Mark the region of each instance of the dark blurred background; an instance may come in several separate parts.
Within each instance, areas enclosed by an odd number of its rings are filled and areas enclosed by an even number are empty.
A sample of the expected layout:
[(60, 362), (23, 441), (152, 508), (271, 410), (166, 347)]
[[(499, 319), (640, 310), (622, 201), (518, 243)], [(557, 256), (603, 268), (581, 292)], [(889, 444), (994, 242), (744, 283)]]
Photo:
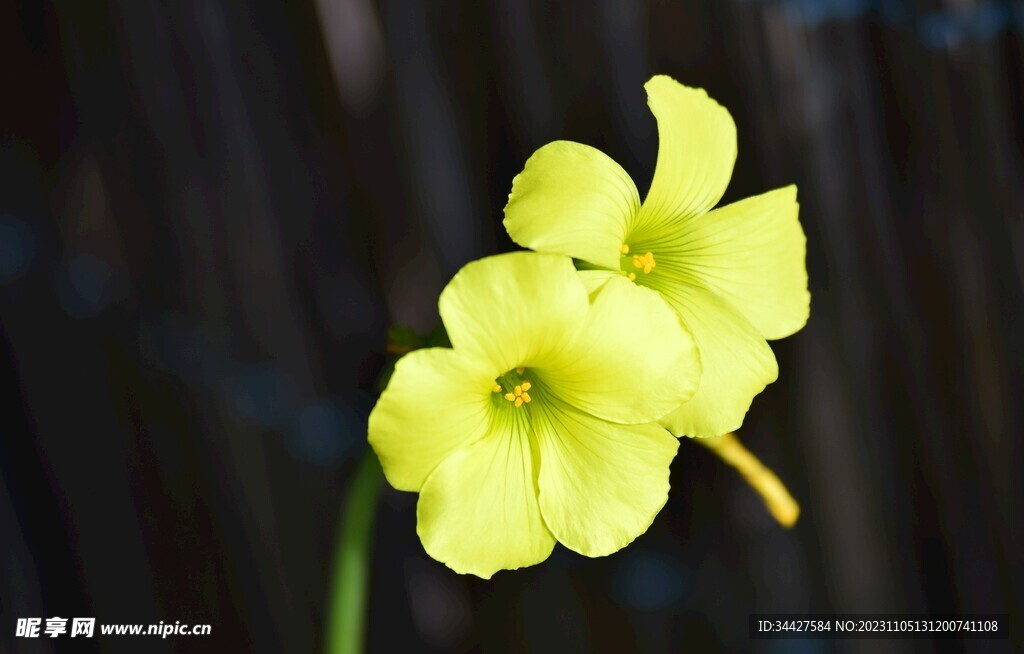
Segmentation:
[[(433, 328), (438, 291), (460, 265), (512, 246), (499, 223), (512, 178), (535, 148), (560, 137), (595, 145), (624, 165), (644, 195), (656, 160), (657, 132), (641, 84), (657, 72), (705, 89), (731, 110), (739, 129), (739, 160), (724, 202), (798, 183), (813, 297), (811, 320), (802, 332), (774, 345), (782, 375), (754, 403), (740, 436), (788, 484), (805, 511), (792, 532), (776, 526), (743, 480), (702, 448), (685, 442), (674, 465), (669, 503), (646, 535), (617, 555), (592, 561), (559, 548), (547, 563), (485, 581), (455, 575), (425, 555), (415, 535), (415, 495), (385, 491), (376, 527), (368, 633), (370, 651), (846, 652), (1021, 651), (1022, 551), (1021, 449), (1024, 300), (1024, 4), (959, 0), (724, 0), (713, 2), (453, 2), (113, 0), (106, 2), (18, 2), (0, 7), (3, 89), (0, 153), (0, 305), (6, 382), (0, 452), (0, 651), (44, 651), (71, 642), (14, 639), (16, 617), (95, 616), (99, 622), (212, 623), (211, 638), (96, 638), (85, 645), (104, 651), (314, 652), (322, 647), (331, 555), (341, 503), (360, 455), (389, 323)], [(750, 641), (747, 615), (768, 612), (1011, 613), (1012, 641)]]

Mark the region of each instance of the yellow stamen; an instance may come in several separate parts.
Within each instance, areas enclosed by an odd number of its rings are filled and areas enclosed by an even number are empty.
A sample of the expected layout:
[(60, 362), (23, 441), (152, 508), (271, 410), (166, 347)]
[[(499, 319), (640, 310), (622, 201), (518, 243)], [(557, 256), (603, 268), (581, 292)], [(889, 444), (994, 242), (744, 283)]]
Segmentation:
[(631, 272), (628, 275), (628, 279), (631, 281), (635, 281), (636, 277), (636, 274)]
[(623, 244), (620, 250), (622, 254), (628, 254), (630, 249), (628, 245), (627, 244)]
[(634, 267), (638, 269), (643, 269), (644, 274), (649, 274), (656, 264), (653, 254), (651, 252), (647, 252), (642, 256), (638, 255), (634, 255), (632, 261)]
[(500, 385), (496, 385), (492, 388), (492, 392), (499, 393), (497, 392), (501, 392), (502, 388)]
[(525, 368), (523, 367), (519, 367), (515, 369), (518, 374), (522, 374), (524, 372)]
[(521, 380), (519, 384), (514, 386), (513, 390), (502, 395), (506, 400), (514, 403), (515, 407), (519, 407), (525, 404), (530, 403), (532, 399), (527, 391), (532, 388), (532, 383), (526, 380)]
[(735, 468), (762, 498), (771, 515), (785, 528), (791, 528), (796, 522), (800, 513), (799, 506), (780, 479), (739, 442), (734, 434), (729, 433), (717, 438), (700, 438), (692, 439), (711, 450), (726, 463)]

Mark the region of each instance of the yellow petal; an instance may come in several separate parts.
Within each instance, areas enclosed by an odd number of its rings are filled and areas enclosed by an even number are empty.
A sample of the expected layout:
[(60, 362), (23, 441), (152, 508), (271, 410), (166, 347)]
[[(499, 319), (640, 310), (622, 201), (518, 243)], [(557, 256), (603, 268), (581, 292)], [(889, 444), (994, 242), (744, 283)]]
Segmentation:
[(798, 218), (795, 186), (788, 186), (716, 209), (681, 225), (672, 233), (644, 243), (658, 250), (658, 275), (709, 289), (732, 305), (766, 338), (775, 339), (790, 335), (801, 328), (808, 318), (810, 297), (807, 286), (806, 255), (806, 240)]
[(570, 141), (557, 141), (542, 147), (528, 160), (524, 169), (515, 179), (505, 212), (504, 224), (511, 238), (521, 246), (540, 252), (551, 252), (568, 255), (605, 268), (618, 269), (621, 250), (628, 227), (640, 206), (639, 197), (633, 181), (617, 163), (595, 148)]
[(529, 252), (516, 252), (486, 258), (467, 264), (444, 289), (439, 300), (440, 314), (454, 348), (467, 356), (487, 361), (493, 370), (492, 378), (518, 366), (527, 365), (557, 353), (576, 333), (588, 307), (587, 293), (569, 257)]
[(703, 371), (698, 390), (691, 400), (661, 420), (677, 436), (713, 437), (736, 430), (741, 424), (753, 398), (778, 377), (778, 367), (772, 350), (754, 327), (728, 303), (707, 290), (692, 286), (681, 284), (666, 290), (659, 289), (671, 305), (677, 310), (692, 334), (699, 349)]
[(632, 239), (658, 223), (678, 217), (696, 216), (706, 212), (720, 200), (730, 180), (737, 152), (735, 125), (728, 111), (708, 96), (704, 90), (687, 87), (666, 76), (658, 75), (644, 84), (648, 94), (648, 103), (657, 120), (659, 139), (658, 158), (651, 187), (628, 242), (633, 245)]
[(655, 421), (694, 395), (700, 379), (700, 361), (693, 339), (670, 306), (656, 292), (635, 285), (617, 274), (608, 278), (596, 292), (577, 339), (565, 348), (551, 366), (537, 371), (538, 382), (544, 381), (545, 395), (549, 392), (586, 413), (616, 422), (632, 424)]
[(596, 296), (596, 292), (610, 279), (614, 277), (621, 277), (620, 273), (607, 270), (581, 270), (577, 272), (586, 289), (592, 301)]
[(418, 491), (429, 473), (452, 451), (485, 435), (489, 424), (490, 392), (493, 381), (484, 370), (447, 348), (433, 348), (414, 351), (399, 359), (387, 387), (377, 402), (369, 418), (368, 431), (369, 442), (380, 459), (385, 475), (392, 486), (399, 490)]
[(557, 405), (537, 416), (532, 430), (538, 444), (541, 463), (538, 481), (541, 510), (546, 524), (560, 543), (579, 553), (591, 557), (608, 555), (626, 546), (647, 529), (667, 500), (670, 464), (678, 449), (678, 440), (657, 424), (619, 425), (608, 423), (563, 405)]
[(423, 486), (417, 508), (417, 531), (428, 554), (455, 571), (490, 578), (497, 570), (521, 568), (541, 562), (551, 554), (555, 540), (542, 520), (534, 481), (536, 466), (525, 430), (520, 428), (493, 433), (486, 438), (449, 456), (434, 471)]

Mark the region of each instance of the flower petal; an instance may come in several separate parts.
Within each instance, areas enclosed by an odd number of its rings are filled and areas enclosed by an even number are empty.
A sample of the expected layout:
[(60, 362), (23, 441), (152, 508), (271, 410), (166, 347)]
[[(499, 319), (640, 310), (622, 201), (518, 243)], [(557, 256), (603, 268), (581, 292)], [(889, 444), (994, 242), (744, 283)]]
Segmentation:
[(540, 453), (540, 473), (538, 479), (541, 510), (546, 524), (559, 542), (578, 553), (592, 557), (608, 555), (624, 547), (646, 531), (668, 499), (670, 464), (678, 449), (678, 440), (657, 424), (629, 425), (611, 424), (564, 405), (547, 409), (534, 415), (533, 431)]
[(693, 338), (681, 323), (677, 314), (656, 292), (635, 285), (620, 275), (608, 278), (595, 293), (593, 301), (577, 338), (561, 352), (550, 368), (539, 370), (537, 375), (558, 398), (585, 412), (613, 422), (634, 424), (655, 421), (693, 396), (699, 384), (701, 367), (698, 353)]
[(568, 257), (559, 255), (516, 252), (486, 258), (469, 263), (458, 272), (441, 294), (439, 301), (440, 314), (454, 349), (467, 356), (489, 362), (495, 376), (517, 367), (550, 357), (575, 336), (588, 308), (587, 292)]
[(592, 147), (568, 141), (556, 141), (542, 147), (531, 156), (522, 172), (515, 177), (505, 212), (504, 224), (511, 238), (521, 246), (537, 251), (564, 254), (610, 269), (618, 270), (620, 251), (630, 222), (640, 207), (639, 197), (633, 181), (623, 169), (605, 154)]
[[(524, 422), (510, 423), (503, 429), (497, 428), (486, 438), (449, 456), (431, 474), (422, 488), (417, 508), (417, 531), (428, 554), (458, 573), (470, 573), (487, 579), (500, 569), (514, 569), (539, 563), (549, 556), (554, 546), (554, 538), (542, 520), (535, 481), (535, 459)], [(518, 414), (523, 409), (510, 409)]]
[(699, 388), (691, 400), (660, 421), (677, 436), (713, 437), (738, 429), (754, 397), (778, 377), (778, 367), (773, 352), (764, 339), (731, 305), (707, 290), (683, 284), (659, 290), (680, 315), (692, 333), (700, 351), (703, 371)]
[(389, 382), (370, 415), (368, 427), (369, 441), (380, 460), (386, 477), (392, 486), (399, 490), (419, 491), (430, 472), (452, 451), (486, 435), (490, 422), (490, 396), (493, 379), (483, 370), (448, 348), (432, 348), (411, 352), (400, 359)]
[(774, 339), (785, 337), (799, 330), (808, 319), (810, 298), (806, 266), (806, 239), (799, 221), (795, 186), (787, 186), (719, 208), (685, 223), (672, 234), (657, 240), (644, 242), (642, 246), (657, 252), (658, 274), (709, 289), (739, 310), (765, 338)]
[(610, 270), (598, 269), (584, 269), (577, 272), (586, 289), (592, 301), (596, 296), (597, 291), (612, 277), (622, 277), (622, 272), (614, 272)]
[(645, 84), (649, 107), (657, 119), (659, 138), (658, 158), (651, 187), (630, 238), (639, 235), (665, 221), (702, 214), (715, 205), (721, 198), (730, 180), (737, 152), (735, 125), (728, 111), (708, 96), (705, 90), (687, 87), (667, 76), (660, 75), (652, 78)]

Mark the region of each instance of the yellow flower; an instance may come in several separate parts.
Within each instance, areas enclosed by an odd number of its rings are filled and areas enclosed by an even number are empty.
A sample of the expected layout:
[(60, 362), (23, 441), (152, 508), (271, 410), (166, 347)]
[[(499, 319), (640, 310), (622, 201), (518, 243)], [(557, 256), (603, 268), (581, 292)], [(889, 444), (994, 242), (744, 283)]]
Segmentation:
[(562, 140), (542, 147), (527, 161), (524, 171), (515, 178), (505, 214), (505, 227), (515, 242), (532, 250), (570, 255), (600, 270), (581, 272), (592, 289), (612, 275), (625, 276), (636, 285), (656, 290), (678, 313), (698, 345), (704, 373), (695, 397), (662, 421), (675, 435), (715, 437), (739, 428), (753, 398), (778, 376), (777, 362), (766, 340), (785, 337), (801, 329), (809, 315), (804, 233), (799, 222), (795, 186), (789, 186), (709, 211), (720, 199), (730, 179), (736, 155), (736, 129), (730, 114), (700, 89), (689, 88), (666, 76), (655, 76), (646, 85), (648, 103), (657, 120), (660, 142), (657, 163), (650, 190), (642, 205), (633, 182), (621, 167), (595, 148)]
[(456, 571), (488, 578), (497, 570), (528, 566), (547, 559), (556, 540), (582, 555), (601, 556), (616, 552), (645, 531), (667, 499), (669, 466), (679, 442), (655, 422), (694, 394), (700, 372), (696, 348), (670, 308), (651, 291), (638, 292), (626, 279), (613, 280), (590, 296), (568, 257), (521, 252), (491, 257), (468, 264), (452, 280), (439, 298), (440, 314), (454, 347), (417, 350), (403, 357), (369, 418), (369, 441), (381, 461), (387, 479), (396, 489), (419, 492), (416, 528), (427, 553)]

